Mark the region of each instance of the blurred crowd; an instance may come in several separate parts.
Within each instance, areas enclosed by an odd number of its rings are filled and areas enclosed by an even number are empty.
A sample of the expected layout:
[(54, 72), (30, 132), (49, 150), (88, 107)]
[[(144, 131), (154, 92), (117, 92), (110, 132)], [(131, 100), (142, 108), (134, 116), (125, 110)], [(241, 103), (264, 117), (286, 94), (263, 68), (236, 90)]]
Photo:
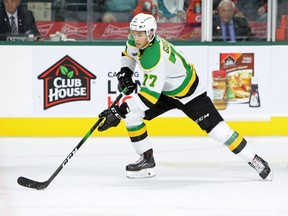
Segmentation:
[[(140, 7), (142, 11), (154, 13), (158, 22), (182, 22), (186, 21), (186, 12), (190, 4), (202, 0), (20, 0), (22, 6), (28, 8), (30, 3), (36, 2), (40, 3), (42, 2), (51, 4), (52, 15), (51, 20), (54, 21), (77, 21), (79, 22), (87, 20), (87, 12), (89, 9), (93, 11), (93, 21), (102, 22), (126, 22), (130, 21), (136, 9)], [(233, 0), (236, 6), (236, 11), (235, 16), (245, 17), (249, 21), (265, 21), (267, 17), (267, 0)], [(213, 0), (213, 13), (217, 15), (217, 9), (221, 0)], [(88, 4), (90, 7), (86, 8)], [(286, 0), (280, 0), (281, 2)]]
[[(20, 12), (25, 11), (32, 11), (35, 17), (35, 21), (70, 22), (130, 22), (133, 16), (139, 13), (149, 13), (156, 17), (158, 23), (179, 23), (183, 22), (188, 23), (198, 22), (201, 26), (202, 3), (205, 1), (197, 0), (0, 0), (1, 11), (0, 24), (0, 34), (7, 33), (12, 29), (7, 22), (12, 15), (7, 12), (7, 5), (12, 4), (17, 4)], [(250, 40), (253, 39), (253, 35), (250, 24), (253, 23), (267, 23), (268, 19), (268, 0), (213, 0), (213, 40), (228, 41)], [(277, 26), (279, 26), (281, 18), (283, 14), (288, 14), (288, 0), (277, 0), (278, 5), (277, 12)], [(37, 35), (37, 28), (32, 31)], [(21, 24), (16, 22), (16, 25)]]
[[(76, 21), (80, 22), (87, 21), (87, 12), (92, 9), (92, 20), (96, 22), (129, 22), (133, 16), (136, 10), (141, 6), (141, 12), (150, 13), (154, 13), (159, 15), (159, 20), (167, 21), (162, 18), (165, 17), (172, 22), (185, 21), (185, 11), (190, 4), (190, 0), (121, 0), (20, 0), (22, 7), (29, 8), (29, 4), (34, 2), (41, 3), (41, 2), (51, 4), (52, 14), (51, 21)], [(174, 20), (170, 18), (176, 17), (179, 16), (180, 18)]]

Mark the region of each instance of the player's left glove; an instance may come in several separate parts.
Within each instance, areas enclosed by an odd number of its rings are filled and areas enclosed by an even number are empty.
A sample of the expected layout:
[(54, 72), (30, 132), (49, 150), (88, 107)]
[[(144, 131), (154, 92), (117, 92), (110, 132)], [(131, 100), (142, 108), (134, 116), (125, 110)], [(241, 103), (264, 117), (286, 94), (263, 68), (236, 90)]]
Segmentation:
[(120, 71), (120, 72), (117, 73), (116, 76), (118, 80), (118, 89), (121, 93), (126, 88), (125, 95), (129, 95), (135, 90), (137, 86), (134, 82), (132, 78), (133, 74), (133, 72), (130, 68), (126, 67), (122, 67)]
[(125, 118), (125, 116), (129, 111), (129, 109), (127, 103), (124, 103), (119, 107), (116, 105), (104, 110), (104, 111), (99, 114), (99, 118), (104, 118), (104, 123), (103, 123), (98, 127), (98, 131), (104, 131), (110, 128), (110, 127), (114, 127), (118, 126), (121, 120), (121, 119)]

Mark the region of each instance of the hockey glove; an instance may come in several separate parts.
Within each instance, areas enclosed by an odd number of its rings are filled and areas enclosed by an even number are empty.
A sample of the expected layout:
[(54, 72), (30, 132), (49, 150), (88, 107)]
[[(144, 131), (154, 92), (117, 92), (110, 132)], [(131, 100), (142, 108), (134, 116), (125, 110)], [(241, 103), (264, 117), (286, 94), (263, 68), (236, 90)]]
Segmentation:
[(121, 93), (126, 87), (127, 91), (126, 90), (125, 95), (129, 95), (135, 90), (137, 86), (133, 81), (132, 79), (133, 71), (131, 70), (127, 67), (123, 67), (116, 75), (117, 78), (119, 83), (118, 84), (118, 89)]
[(121, 120), (122, 119), (126, 117), (124, 116), (128, 113), (129, 109), (127, 103), (124, 103), (119, 107), (116, 105), (104, 110), (104, 111), (99, 114), (99, 118), (104, 118), (104, 123), (103, 123), (98, 127), (98, 131), (104, 131), (110, 128), (110, 127), (114, 127), (118, 126)]

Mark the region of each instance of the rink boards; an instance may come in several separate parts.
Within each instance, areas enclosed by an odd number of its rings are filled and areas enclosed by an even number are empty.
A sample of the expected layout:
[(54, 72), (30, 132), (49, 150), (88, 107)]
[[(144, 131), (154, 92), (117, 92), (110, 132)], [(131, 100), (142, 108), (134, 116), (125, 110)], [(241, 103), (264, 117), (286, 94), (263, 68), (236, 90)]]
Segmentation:
[[(84, 136), (98, 119), (96, 118), (0, 118), (0, 136), (75, 136)], [(149, 122), (145, 121), (147, 125), (149, 135), (156, 136), (205, 136), (206, 134), (193, 122), (187, 118), (157, 118)], [(288, 117), (272, 117), (270, 121), (242, 121), (232, 122), (228, 121), (229, 125), (240, 133), (246, 136), (288, 136)], [(109, 129), (105, 132), (101, 132), (95, 131), (91, 136), (128, 136), (124, 123), (120, 123), (118, 127)]]
[[(0, 92), (1, 96), (0, 117), (0, 136), (83, 136), (97, 120), (98, 114), (109, 106), (118, 95), (116, 74), (120, 67), (120, 55), (125, 43), (95, 45), (82, 43), (62, 44), (56, 45), (48, 42), (37, 46), (31, 45), (27, 46), (19, 45), (1, 45), (0, 56), (1, 60), (1, 67)], [(249, 98), (240, 99), (235, 103), (230, 101), (226, 109), (219, 111), (226, 121), (236, 130), (245, 135), (265, 136), (288, 135), (288, 96), (287, 74), (288, 68), (287, 61), (288, 45), (282, 44), (258, 43), (241, 45), (233, 44), (217, 46), (198, 43), (178, 46), (187, 55), (187, 59), (193, 63), (202, 82), (207, 88), (208, 96), (213, 97), (212, 82), (212, 71), (220, 69), (224, 61), (226, 67), (233, 65), (244, 55), (241, 68), (247, 63), (253, 68), (253, 76), (258, 78), (261, 106), (256, 108), (251, 108), (248, 102)], [(199, 136), (206, 135), (197, 125), (181, 113), (172, 111), (165, 115), (150, 122), (146, 122), (149, 134), (155, 136), (188, 136), (192, 135)], [(122, 122), (118, 128), (112, 128), (106, 132), (92, 134), (96, 136), (124, 136), (128, 135)], [(138, 83), (142, 82), (140, 70), (136, 67), (133, 79)], [(15, 58), (9, 58), (9, 52), (13, 54)], [(124, 97), (121, 102), (125, 101), (128, 97)], [(17, 58), (17, 65), (13, 60)]]

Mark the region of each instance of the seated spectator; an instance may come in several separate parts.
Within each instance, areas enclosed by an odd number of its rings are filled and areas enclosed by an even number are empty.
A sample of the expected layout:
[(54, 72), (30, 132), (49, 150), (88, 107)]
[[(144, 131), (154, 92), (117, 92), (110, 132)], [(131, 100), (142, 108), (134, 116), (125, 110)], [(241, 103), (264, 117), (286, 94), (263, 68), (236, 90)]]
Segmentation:
[(261, 5), (258, 9), (258, 14), (259, 16), (256, 21), (266, 21), (267, 19), (267, 8), (268, 10), (267, 0), (265, 1), (262, 0), (262, 7)]
[(214, 16), (213, 19), (213, 37), (213, 41), (224, 41), (228, 42), (243, 41), (250, 40), (253, 34), (252, 33), (251, 29), (248, 24), (247, 20), (245, 18), (237, 17), (234, 16), (235, 12), (235, 5), (233, 1), (229, 0), (223, 0), (219, 3), (218, 10), (218, 15)]
[(263, 22), (267, 21), (267, 0), (248, 0), (250, 1), (244, 0), (237, 0), (237, 4), (239, 9), (243, 12), (248, 21), (254, 21)]
[(0, 10), (0, 35), (1, 35), (0, 39), (2, 40), (6, 40), (6, 36), (10, 34), (13, 35), (26, 35), (33, 34), (35, 40), (43, 40), (40, 33), (39, 32), (36, 25), (34, 16), (32, 12), (28, 10), (23, 9), (20, 5), (20, 0), (3, 0), (2, 6)]
[(133, 17), (134, 13), (134, 9), (135, 9), (138, 3), (138, 1), (136, 0), (106, 0), (105, 3), (105, 11), (103, 15), (102, 21), (105, 22), (130, 22)]
[[(245, 16), (242, 11), (239, 10), (237, 4), (237, 0), (231, 0), (234, 2), (235, 6), (235, 15), (233, 16), (238, 17), (240, 17), (245, 18)], [(213, 0), (213, 15), (217, 15), (218, 13), (218, 6), (221, 1), (222, 0)]]
[(157, 2), (158, 7), (157, 20), (159, 22), (185, 22), (186, 20), (186, 14), (184, 8), (184, 0), (158, 0), (158, 4)]

